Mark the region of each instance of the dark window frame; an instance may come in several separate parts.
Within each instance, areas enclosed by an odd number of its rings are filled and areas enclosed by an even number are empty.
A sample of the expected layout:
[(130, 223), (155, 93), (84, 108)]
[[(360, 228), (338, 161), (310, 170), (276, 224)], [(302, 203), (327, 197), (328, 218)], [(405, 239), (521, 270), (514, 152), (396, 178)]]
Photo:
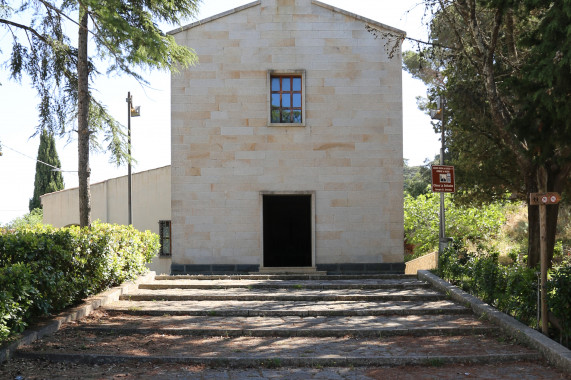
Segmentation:
[[(160, 246), (159, 257), (172, 257), (172, 225), (170, 220), (159, 220), (159, 230)], [(164, 249), (168, 242), (168, 252)], [(168, 231), (168, 236), (164, 236), (166, 235), (165, 231)]]
[[(268, 117), (268, 126), (297, 127), (303, 127), (306, 125), (305, 76), (305, 70), (268, 70), (267, 79)], [(273, 84), (276, 78), (279, 80), (279, 88)], [(284, 86), (284, 81), (288, 81), (288, 86)], [(301, 79), (297, 82), (294, 88), (295, 79)], [(276, 116), (276, 112), (279, 117), (279, 122)]]
[[(301, 75), (273, 75), (271, 78), (271, 113), (272, 123), (279, 123), (300, 124), (303, 122), (302, 113), (302, 79)], [(278, 105), (275, 104), (274, 99), (279, 98)], [(275, 120), (274, 118), (276, 111), (278, 115), (278, 120)], [(277, 80), (279, 84), (274, 86)]]

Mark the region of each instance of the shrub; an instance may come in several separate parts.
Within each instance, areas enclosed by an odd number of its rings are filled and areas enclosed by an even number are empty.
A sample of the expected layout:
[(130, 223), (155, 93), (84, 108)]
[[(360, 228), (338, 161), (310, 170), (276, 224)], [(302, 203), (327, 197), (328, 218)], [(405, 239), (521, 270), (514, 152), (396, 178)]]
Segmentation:
[(505, 292), (498, 294), (497, 307), (506, 313), (511, 315), (520, 321), (530, 326), (534, 326), (537, 322), (537, 279), (536, 270), (522, 265), (513, 265), (507, 267), (503, 266), (501, 267), (504, 272), (505, 284)]
[(553, 270), (547, 285), (549, 294), (548, 301), (548, 305), (555, 317), (559, 319), (562, 329), (562, 335), (567, 337), (571, 336), (571, 265), (564, 266), (559, 266)]
[[(445, 199), (446, 215), (446, 235), (467, 242), (476, 243), (489, 240), (497, 236), (506, 220), (504, 209), (505, 205), (501, 202), (495, 202), (483, 207), (476, 207), (464, 205), (455, 205), (448, 195)], [(428, 193), (415, 198), (407, 194), (404, 201), (404, 225), (406, 241), (415, 246), (415, 253), (426, 253), (436, 249), (438, 245), (440, 200), (438, 194)]]
[[(19, 331), (32, 317), (57, 312), (77, 302), (90, 295), (125, 281), (133, 279), (147, 270), (146, 265), (158, 251), (159, 245), (158, 236), (148, 231), (140, 232), (129, 226), (121, 226), (95, 223), (89, 228), (73, 227), (58, 229), (49, 226), (37, 225), (33, 227), (25, 226), (9, 232), (4, 230), (0, 234), (0, 284), (4, 284), (1, 289), (5, 289), (0, 295), (0, 325), (3, 330)], [(23, 282), (14, 282), (13, 279), (17, 274), (21, 276)], [(21, 292), (24, 298), (18, 298)]]
[[(461, 242), (453, 242), (440, 256), (438, 273), (441, 277), (478, 297), (502, 311), (513, 316), (522, 322), (532, 326), (537, 323), (537, 298), (538, 280), (535, 269), (519, 265), (506, 266), (498, 263), (498, 252), (482, 246), (478, 247), (475, 253), (468, 253), (464, 246)], [(571, 262), (566, 263), (549, 271), (548, 290), (548, 305), (551, 312), (559, 319), (562, 329), (562, 336), (571, 336)]]
[(37, 291), (33, 285), (33, 277), (30, 268), (25, 264), (16, 264), (11, 266), (0, 269), (0, 341), (6, 339), (11, 333), (23, 331), (26, 326), (26, 321), (30, 316), (30, 308), (34, 300), (37, 295)]

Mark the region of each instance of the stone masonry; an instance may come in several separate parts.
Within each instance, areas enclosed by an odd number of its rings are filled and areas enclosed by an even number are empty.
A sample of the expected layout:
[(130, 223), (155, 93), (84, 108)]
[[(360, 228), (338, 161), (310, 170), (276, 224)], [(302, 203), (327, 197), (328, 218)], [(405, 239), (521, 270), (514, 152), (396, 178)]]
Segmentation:
[[(171, 32), (177, 42), (195, 49), (200, 61), (196, 66), (172, 76), (172, 186), (173, 272), (214, 268), (255, 270), (263, 266), (263, 194), (305, 194), (312, 197), (312, 266), (322, 270), (342, 269), (344, 264), (372, 270), (403, 269), (402, 92), (400, 46), (390, 58), (390, 49), (404, 36), (404, 32), (317, 1), (307, 0), (260, 0)], [(270, 125), (270, 73), (299, 73), (303, 79), (303, 122), (296, 125)], [(372, 34), (366, 27), (371, 27), (382, 33)]]

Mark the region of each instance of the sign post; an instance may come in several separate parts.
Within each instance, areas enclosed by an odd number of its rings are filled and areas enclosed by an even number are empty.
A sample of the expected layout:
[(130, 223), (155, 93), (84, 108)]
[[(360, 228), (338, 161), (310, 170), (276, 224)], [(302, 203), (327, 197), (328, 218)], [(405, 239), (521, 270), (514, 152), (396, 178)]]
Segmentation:
[(439, 165), (432, 165), (432, 192), (451, 193), (455, 193), (455, 181), (454, 168), (453, 166)]
[[(439, 243), (438, 255), (447, 247), (449, 240), (446, 236), (445, 229), (445, 216), (444, 197), (444, 193), (451, 193), (455, 192), (455, 183), (454, 168), (453, 166), (439, 165), (432, 165), (431, 169), (432, 175), (432, 192), (440, 192), (440, 220)], [(437, 263), (439, 262), (439, 258), (437, 256)]]
[(540, 277), (541, 281), (540, 287), (541, 291), (541, 325), (543, 334), (548, 335), (548, 313), (546, 289), (547, 275), (547, 269), (549, 265), (547, 255), (546, 233), (547, 229), (546, 214), (546, 206), (557, 204), (561, 200), (560, 193), (547, 192), (545, 193), (530, 193), (530, 205), (539, 205), (540, 227), (540, 269), (541, 273)]

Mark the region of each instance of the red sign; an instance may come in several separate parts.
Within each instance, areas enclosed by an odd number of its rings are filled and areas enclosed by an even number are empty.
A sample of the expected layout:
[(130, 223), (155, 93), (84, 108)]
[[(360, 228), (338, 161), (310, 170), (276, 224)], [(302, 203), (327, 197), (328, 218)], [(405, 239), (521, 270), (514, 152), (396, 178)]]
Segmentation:
[(454, 168), (453, 166), (437, 165), (432, 165), (432, 192), (444, 192), (451, 193), (455, 192), (455, 185)]
[(559, 193), (553, 192), (549, 192), (547, 193), (530, 193), (530, 205), (543, 205), (558, 204), (561, 199), (561, 197)]

